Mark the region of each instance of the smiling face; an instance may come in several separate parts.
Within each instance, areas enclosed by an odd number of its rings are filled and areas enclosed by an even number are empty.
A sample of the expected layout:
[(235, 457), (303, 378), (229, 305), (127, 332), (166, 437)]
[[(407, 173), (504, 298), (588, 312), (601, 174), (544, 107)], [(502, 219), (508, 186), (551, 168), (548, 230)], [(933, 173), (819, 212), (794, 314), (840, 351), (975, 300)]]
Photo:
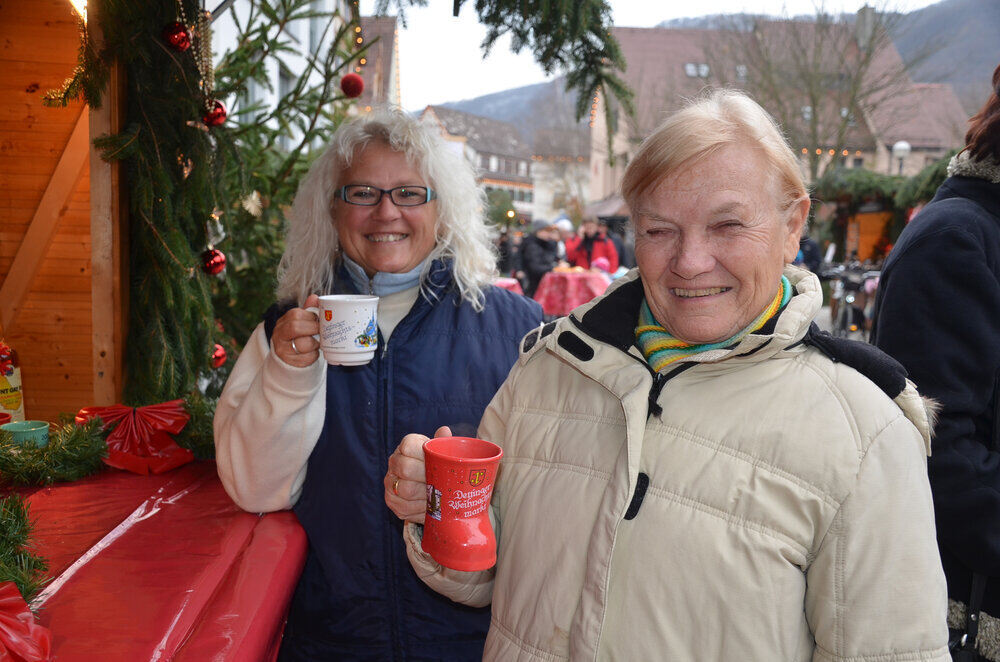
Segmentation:
[(679, 169), (638, 198), (634, 213), (636, 230), (635, 253), (648, 303), (655, 318), (674, 336), (689, 343), (699, 344), (726, 340), (748, 325), (766, 308), (778, 290), (782, 269), (796, 257), (801, 230), (810, 204), (805, 196), (783, 212), (777, 183), (772, 168), (757, 149), (734, 143)]
[[(341, 249), (352, 260), (360, 265), (371, 278), (376, 272), (393, 273), (404, 273), (415, 268), (430, 254), (436, 243), (437, 200), (433, 200), (420, 206), (398, 207), (392, 202), (388, 194), (383, 194), (380, 203), (374, 206), (351, 205), (337, 197), (333, 204), (333, 221), (338, 232)], [(401, 186), (429, 186), (416, 167), (407, 160), (404, 153), (393, 150), (385, 143), (373, 142), (356, 154), (351, 165), (341, 175), (338, 185), (367, 185), (386, 190)]]

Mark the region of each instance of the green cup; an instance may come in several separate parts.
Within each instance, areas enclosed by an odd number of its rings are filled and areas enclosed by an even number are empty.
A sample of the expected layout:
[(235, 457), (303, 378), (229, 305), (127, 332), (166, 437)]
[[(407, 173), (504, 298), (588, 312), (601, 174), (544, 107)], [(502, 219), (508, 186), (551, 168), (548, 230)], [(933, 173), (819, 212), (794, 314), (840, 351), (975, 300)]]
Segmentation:
[(23, 445), (33, 445), (37, 447), (43, 447), (47, 445), (49, 440), (49, 423), (42, 421), (20, 421), (7, 423), (0, 425), (0, 429), (10, 433), (14, 442)]

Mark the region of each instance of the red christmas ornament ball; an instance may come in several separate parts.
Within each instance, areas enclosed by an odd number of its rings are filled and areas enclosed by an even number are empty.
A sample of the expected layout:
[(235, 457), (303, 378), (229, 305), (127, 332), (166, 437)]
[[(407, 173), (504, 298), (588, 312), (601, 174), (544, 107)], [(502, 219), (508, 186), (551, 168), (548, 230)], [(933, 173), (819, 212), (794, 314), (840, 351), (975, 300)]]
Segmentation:
[(349, 73), (342, 77), (340, 85), (341, 89), (347, 98), (355, 98), (360, 96), (364, 89), (364, 82), (361, 76), (355, 73)]
[(208, 249), (202, 255), (202, 268), (204, 272), (210, 275), (216, 275), (222, 272), (226, 266), (226, 257), (224, 253), (217, 249)]
[(225, 122), (227, 115), (227, 109), (221, 101), (215, 100), (213, 104), (213, 108), (205, 114), (202, 118), (203, 123), (210, 127), (218, 126)]
[(214, 346), (214, 350), (212, 354), (212, 362), (213, 368), (218, 368), (225, 364), (227, 358), (227, 354), (225, 348), (217, 342)]
[(163, 30), (162, 37), (167, 44), (174, 50), (180, 52), (184, 52), (190, 48), (192, 39), (192, 35), (186, 26), (179, 22), (174, 22), (167, 25)]

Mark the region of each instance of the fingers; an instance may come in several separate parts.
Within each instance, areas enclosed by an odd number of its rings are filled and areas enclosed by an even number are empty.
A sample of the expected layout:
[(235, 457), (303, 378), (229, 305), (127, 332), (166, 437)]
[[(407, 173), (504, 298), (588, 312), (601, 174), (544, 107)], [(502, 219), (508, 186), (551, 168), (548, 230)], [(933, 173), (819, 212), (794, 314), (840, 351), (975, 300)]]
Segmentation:
[(425, 468), (423, 458), (423, 443), (429, 439), (425, 435), (409, 434), (404, 437), (397, 448), (389, 458), (388, 469), (383, 481), (384, 487), (384, 498), (387, 505), (400, 519), (420, 523), (424, 521), (426, 501)]
[(318, 307), (319, 303), (319, 296), (315, 294), (310, 294), (305, 301), (302, 306), (302, 308)]
[(434, 434), (434, 438), (449, 437), (453, 436), (449, 426), (441, 426), (436, 430)]
[[(312, 336), (319, 334), (319, 323), (314, 313), (300, 308), (292, 308), (281, 317), (276, 324), (271, 337), (273, 352), (287, 364), (298, 367), (305, 367), (315, 362), (319, 357), (320, 342)], [(305, 303), (306, 307), (313, 301), (318, 302), (318, 297), (310, 294)]]

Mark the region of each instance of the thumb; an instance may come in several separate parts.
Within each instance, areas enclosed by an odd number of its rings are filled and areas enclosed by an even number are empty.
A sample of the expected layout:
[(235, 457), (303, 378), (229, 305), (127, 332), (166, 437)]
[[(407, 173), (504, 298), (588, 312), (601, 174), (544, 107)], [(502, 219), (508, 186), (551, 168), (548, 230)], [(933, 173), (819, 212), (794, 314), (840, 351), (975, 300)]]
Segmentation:
[(453, 436), (449, 426), (441, 426), (435, 431), (434, 436), (435, 438), (448, 437)]
[(310, 294), (305, 301), (302, 306), (302, 308), (314, 307), (318, 307), (319, 301), (318, 295), (314, 294)]

